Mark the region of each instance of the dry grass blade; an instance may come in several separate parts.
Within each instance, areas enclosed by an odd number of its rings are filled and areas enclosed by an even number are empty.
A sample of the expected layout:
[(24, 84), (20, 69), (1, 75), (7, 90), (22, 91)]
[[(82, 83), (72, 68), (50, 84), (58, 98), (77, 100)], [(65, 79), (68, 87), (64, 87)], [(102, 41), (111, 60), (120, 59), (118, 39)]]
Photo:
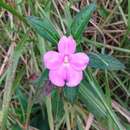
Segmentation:
[(8, 68), (9, 70), (6, 80), (4, 91), (3, 101), (2, 108), (3, 115), (2, 122), (2, 127), (1, 125), (2, 130), (5, 130), (6, 126), (7, 119), (8, 115), (9, 103), (11, 99), (11, 89), (13, 82), (14, 77), (15, 75), (14, 62), (12, 58), (12, 56), (14, 49), (14, 43), (12, 43), (10, 49), (11, 47), (10, 51), (11, 55), (10, 55)]
[(130, 112), (129, 112), (123, 107), (115, 101), (113, 99), (112, 102), (112, 107), (124, 117), (126, 118), (129, 123), (130, 123)]
[(10, 54), (12, 50), (12, 46), (10, 46), (5, 57), (4, 58), (3, 64), (1, 65), (0, 70), (0, 76), (3, 74), (5, 67), (8, 62)]
[(89, 113), (89, 115), (87, 119), (86, 124), (85, 130), (89, 130), (91, 128), (94, 118), (93, 114)]

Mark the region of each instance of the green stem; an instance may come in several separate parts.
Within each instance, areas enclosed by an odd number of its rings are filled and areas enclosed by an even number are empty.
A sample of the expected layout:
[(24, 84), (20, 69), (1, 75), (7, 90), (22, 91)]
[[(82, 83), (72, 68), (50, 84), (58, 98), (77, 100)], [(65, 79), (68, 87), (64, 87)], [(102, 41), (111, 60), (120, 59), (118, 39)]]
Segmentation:
[(64, 106), (64, 107), (66, 118), (66, 120), (67, 130), (71, 130), (70, 122), (69, 118), (69, 114), (68, 105), (65, 101)]
[(51, 96), (46, 96), (46, 106), (47, 110), (48, 118), (50, 129), (50, 130), (54, 130), (54, 123), (53, 118), (52, 109)]

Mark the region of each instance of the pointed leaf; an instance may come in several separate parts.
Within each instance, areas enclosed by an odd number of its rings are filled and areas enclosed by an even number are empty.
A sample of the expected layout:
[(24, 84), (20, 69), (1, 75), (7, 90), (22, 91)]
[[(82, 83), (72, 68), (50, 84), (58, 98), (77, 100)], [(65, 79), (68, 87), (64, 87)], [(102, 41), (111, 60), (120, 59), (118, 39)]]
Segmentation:
[(44, 17), (46, 18), (43, 19), (33, 16), (30, 16), (26, 17), (26, 18), (28, 22), (35, 31), (44, 38), (52, 43), (56, 44), (58, 42), (59, 36), (59, 35), (52, 24), (48, 19), (49, 18)]
[(126, 68), (124, 66), (120, 61), (113, 57), (109, 55), (101, 54), (93, 53), (89, 53), (88, 55), (90, 59), (90, 61), (89, 66), (100, 69), (116, 70), (120, 70)]
[(80, 38), (84, 30), (86, 25), (88, 24), (93, 12), (95, 11), (96, 7), (95, 3), (94, 3), (92, 4), (91, 4), (82, 9), (76, 16), (73, 21), (71, 27), (71, 32), (74, 38), (77, 40)]

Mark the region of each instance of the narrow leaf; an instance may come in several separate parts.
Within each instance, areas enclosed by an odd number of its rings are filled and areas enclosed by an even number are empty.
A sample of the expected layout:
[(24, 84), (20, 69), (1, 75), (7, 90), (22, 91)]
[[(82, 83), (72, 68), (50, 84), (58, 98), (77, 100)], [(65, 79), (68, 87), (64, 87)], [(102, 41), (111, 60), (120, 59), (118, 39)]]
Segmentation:
[(45, 97), (46, 99), (46, 105), (48, 118), (49, 126), (50, 126), (50, 130), (54, 130), (54, 122), (52, 112), (52, 104), (51, 99), (52, 101), (51, 96), (47, 96)]
[(91, 85), (87, 82), (83, 82), (80, 84), (79, 91), (79, 98), (85, 105), (89, 111), (90, 112), (94, 114), (95, 116), (96, 117), (103, 118), (105, 119), (107, 115), (106, 110), (102, 103), (99, 99), (97, 95), (95, 95), (95, 91), (91, 89)]
[(64, 112), (64, 108), (63, 101), (57, 88), (55, 89), (53, 89), (51, 96), (52, 94), (52, 107), (53, 105), (52, 109), (55, 121), (56, 124), (60, 123), (61, 120), (63, 116)]
[(85, 72), (86, 79), (87, 81), (91, 86), (98, 97), (102, 104), (103, 107), (104, 105), (104, 107), (108, 113), (109, 115), (106, 116), (110, 116), (114, 123), (119, 129), (119, 130), (123, 130), (123, 127), (121, 123), (120, 123), (118, 118), (111, 108), (109, 106), (104, 95), (104, 93), (103, 95), (101, 91), (99, 91), (99, 87), (100, 87), (98, 83), (99, 82), (95, 82), (97, 81), (93, 78), (92, 73), (93, 72), (87, 71), (89, 72)]
[(11, 99), (12, 89), (14, 79), (16, 70), (18, 63), (19, 59), (23, 52), (26, 48), (26, 46), (31, 42), (27, 42), (28, 38), (28, 37), (24, 35), (23, 39), (22, 39), (21, 43), (18, 44), (14, 50), (12, 46), (12, 48), (11, 55), (9, 61), (10, 59), (10, 65), (8, 69), (8, 73), (6, 77), (5, 90), (3, 97), (3, 101), (2, 108), (3, 116), (1, 129), (4, 130), (5, 130), (7, 122), (8, 116), (9, 104)]

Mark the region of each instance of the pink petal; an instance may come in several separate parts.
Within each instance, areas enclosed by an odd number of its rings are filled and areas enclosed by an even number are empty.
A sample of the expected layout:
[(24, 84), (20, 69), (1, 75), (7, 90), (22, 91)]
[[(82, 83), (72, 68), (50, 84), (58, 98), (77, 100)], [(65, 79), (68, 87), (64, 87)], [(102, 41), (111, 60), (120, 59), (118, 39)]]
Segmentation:
[(67, 81), (66, 85), (69, 87), (74, 87), (78, 85), (81, 81), (83, 77), (83, 72), (81, 71), (77, 71), (75, 70), (71, 67), (69, 67), (67, 73)]
[(50, 70), (49, 75), (49, 80), (55, 85), (59, 87), (63, 87), (65, 83), (66, 75), (66, 68), (62, 65), (56, 70)]
[(57, 69), (61, 64), (61, 58), (59, 53), (54, 51), (49, 51), (46, 53), (45, 54), (43, 58), (44, 62), (46, 68), (53, 70)]
[(75, 52), (76, 48), (76, 43), (74, 39), (70, 36), (69, 37), (63, 36), (60, 40), (58, 44), (58, 51), (63, 54), (71, 54)]
[(89, 57), (84, 53), (75, 53), (77, 54), (72, 54), (71, 57), (70, 63), (72, 67), (76, 70), (84, 70), (87, 66), (89, 62)]

